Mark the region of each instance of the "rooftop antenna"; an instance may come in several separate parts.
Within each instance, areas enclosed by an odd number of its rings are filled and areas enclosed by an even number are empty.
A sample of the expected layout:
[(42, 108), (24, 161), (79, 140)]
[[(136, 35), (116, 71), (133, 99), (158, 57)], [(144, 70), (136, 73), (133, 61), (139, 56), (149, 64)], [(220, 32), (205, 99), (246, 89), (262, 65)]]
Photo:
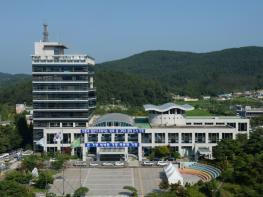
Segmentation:
[(43, 24), (43, 42), (48, 42), (48, 25), (47, 24)]

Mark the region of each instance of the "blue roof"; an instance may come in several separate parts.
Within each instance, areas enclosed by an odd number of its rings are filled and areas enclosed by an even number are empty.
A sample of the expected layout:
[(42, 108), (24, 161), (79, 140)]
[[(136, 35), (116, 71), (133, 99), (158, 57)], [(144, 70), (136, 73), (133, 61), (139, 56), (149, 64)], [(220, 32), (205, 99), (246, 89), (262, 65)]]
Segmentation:
[(163, 112), (167, 111), (171, 109), (180, 109), (184, 111), (189, 111), (194, 109), (194, 107), (188, 104), (180, 105), (173, 103), (166, 103), (162, 105), (158, 105), (148, 104), (144, 105), (145, 112), (146, 111), (154, 111)]

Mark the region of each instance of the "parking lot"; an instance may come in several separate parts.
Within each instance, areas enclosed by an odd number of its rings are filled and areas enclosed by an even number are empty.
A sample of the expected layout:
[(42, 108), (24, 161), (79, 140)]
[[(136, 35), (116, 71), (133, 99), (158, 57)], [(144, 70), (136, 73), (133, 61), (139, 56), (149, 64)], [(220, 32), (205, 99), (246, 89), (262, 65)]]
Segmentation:
[[(76, 188), (77, 188), (81, 185), (89, 188), (88, 196), (129, 196), (127, 190), (122, 189), (124, 185), (133, 186), (138, 190), (139, 196), (144, 196), (144, 195), (153, 191), (158, 190), (162, 175), (163, 169), (155, 167), (155, 168), (147, 167), (149, 168), (109, 168), (80, 168), (69, 168), (64, 171), (64, 194), (70, 193), (72, 194)], [(59, 195), (62, 195), (63, 191), (63, 182), (62, 173), (57, 175), (53, 185), (51, 186), (50, 191)]]

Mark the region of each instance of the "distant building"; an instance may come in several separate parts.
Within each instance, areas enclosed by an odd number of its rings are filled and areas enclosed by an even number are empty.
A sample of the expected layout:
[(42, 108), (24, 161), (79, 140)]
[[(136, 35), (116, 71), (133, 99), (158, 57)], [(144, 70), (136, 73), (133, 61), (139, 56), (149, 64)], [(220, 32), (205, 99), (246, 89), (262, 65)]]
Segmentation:
[(11, 121), (0, 121), (0, 125), (3, 126), (7, 126), (11, 124)]
[(203, 96), (203, 100), (207, 100), (211, 99), (211, 96)]
[(184, 101), (189, 102), (198, 101), (199, 99), (198, 98), (184, 97)]
[(32, 106), (28, 106), (25, 104), (16, 104), (16, 114), (20, 114), (24, 112), (26, 112), (32, 115), (33, 113), (33, 107)]
[(254, 108), (250, 106), (246, 106), (244, 107), (240, 105), (237, 105), (236, 108), (236, 113), (243, 117), (247, 118), (251, 118), (256, 117), (263, 116), (263, 107), (255, 108), (254, 106)]

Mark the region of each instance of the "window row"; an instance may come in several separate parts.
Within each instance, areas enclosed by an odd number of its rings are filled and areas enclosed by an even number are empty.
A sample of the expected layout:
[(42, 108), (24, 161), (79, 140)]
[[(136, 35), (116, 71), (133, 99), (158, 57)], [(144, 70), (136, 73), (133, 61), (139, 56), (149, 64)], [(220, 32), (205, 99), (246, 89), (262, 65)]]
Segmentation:
[[(206, 142), (206, 133), (195, 133), (195, 143), (215, 143), (219, 142), (219, 133), (208, 133), (208, 142)], [(179, 134), (177, 133), (169, 133), (168, 136), (168, 143), (192, 143), (192, 134), (190, 133), (182, 133), (181, 136), (181, 142), (179, 142)], [(120, 142), (124, 142), (125, 140), (125, 134), (101, 134), (101, 142), (113, 142), (111, 141)], [(155, 143), (165, 143), (165, 133), (155, 133)], [(143, 133), (142, 136), (142, 143), (152, 143), (152, 133)], [(64, 133), (63, 135), (63, 139), (61, 143), (68, 144), (72, 142), (70, 133)], [(88, 134), (87, 138), (88, 142), (98, 142), (98, 134)], [(138, 142), (138, 134), (128, 134), (128, 142)], [(55, 134), (47, 134), (47, 143), (50, 144), (54, 144), (54, 138)], [(222, 139), (233, 139), (233, 134), (231, 133), (223, 133), (222, 135)], [(84, 135), (82, 134), (74, 134), (74, 139), (79, 138), (81, 139), (81, 143), (84, 143)]]

